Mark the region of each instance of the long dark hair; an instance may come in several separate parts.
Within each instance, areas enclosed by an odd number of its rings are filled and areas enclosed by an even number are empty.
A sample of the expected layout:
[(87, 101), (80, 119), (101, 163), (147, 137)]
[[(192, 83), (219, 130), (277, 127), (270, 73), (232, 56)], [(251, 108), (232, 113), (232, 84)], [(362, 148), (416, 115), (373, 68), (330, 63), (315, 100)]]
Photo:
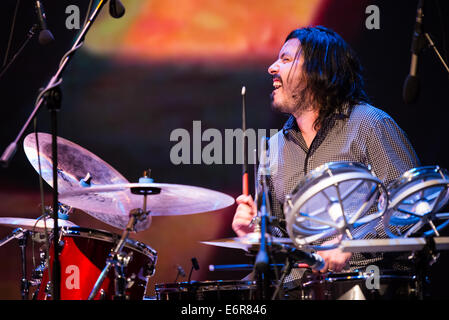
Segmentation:
[(302, 53), (304, 61), (302, 71), (305, 76), (306, 82), (306, 91), (314, 103), (320, 107), (319, 115), (314, 125), (316, 127), (320, 125), (332, 114), (336, 112), (342, 112), (346, 105), (352, 109), (353, 106), (360, 103), (369, 103), (369, 99), (364, 89), (364, 81), (362, 75), (362, 67), (359, 60), (351, 47), (346, 43), (344, 39), (331, 29), (321, 26), (302, 28), (292, 31), (287, 37), (285, 41), (297, 38), (300, 42), (300, 47), (296, 55), (297, 60)]

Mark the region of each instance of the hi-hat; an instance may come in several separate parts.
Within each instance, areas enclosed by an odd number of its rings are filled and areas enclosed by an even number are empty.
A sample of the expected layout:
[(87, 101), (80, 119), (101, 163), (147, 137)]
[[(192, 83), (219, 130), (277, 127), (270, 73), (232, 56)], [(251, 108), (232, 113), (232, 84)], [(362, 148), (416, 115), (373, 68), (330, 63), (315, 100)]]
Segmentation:
[[(58, 160), (58, 192), (62, 193), (81, 188), (80, 181), (90, 175), (91, 178), (90, 183), (95, 184), (109, 184), (126, 183), (130, 182), (111, 166), (89, 151), (74, 143), (57, 136)], [(38, 133), (39, 152), (42, 178), (51, 186), (53, 186), (52, 159), (52, 135), (45, 133)], [(27, 157), (34, 169), (39, 173), (37, 145), (35, 134), (31, 132), (24, 140), (24, 150)]]
[[(104, 222), (119, 228), (127, 227), (130, 211), (134, 209), (139, 209), (150, 211), (150, 216), (163, 216), (197, 214), (219, 210), (230, 206), (235, 203), (233, 198), (223, 193), (199, 187), (174, 184), (152, 183), (126, 183), (122, 184), (117, 184), (94, 186), (84, 188), (70, 191), (60, 195), (60, 201), (70, 206), (86, 211), (91, 215)], [(144, 209), (144, 193), (147, 193), (146, 205)]]
[[(260, 244), (261, 234), (256, 232), (254, 233), (250, 233), (243, 237), (239, 237), (227, 238), (209, 241), (201, 241), (203, 244), (216, 246), (235, 249), (241, 249), (245, 251), (256, 251), (260, 249)], [(276, 244), (293, 244), (292, 240), (289, 238), (282, 238), (272, 237), (266, 236), (267, 243)]]
[[(44, 232), (46, 227), (48, 232), (53, 232), (53, 219), (47, 218), (44, 223), (43, 219), (38, 220), (34, 219), (23, 218), (9, 217), (0, 217), (0, 225), (16, 228), (21, 228), (34, 231), (40, 232)], [(58, 219), (58, 227), (73, 227), (78, 226), (75, 224), (67, 220)]]

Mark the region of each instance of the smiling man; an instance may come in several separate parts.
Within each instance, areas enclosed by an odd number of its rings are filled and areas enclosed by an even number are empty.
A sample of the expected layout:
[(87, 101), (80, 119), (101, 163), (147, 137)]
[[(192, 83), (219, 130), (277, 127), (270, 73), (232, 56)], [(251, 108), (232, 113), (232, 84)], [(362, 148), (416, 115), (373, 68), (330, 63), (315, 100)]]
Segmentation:
[[(287, 37), (277, 59), (267, 70), (273, 79), (272, 106), (275, 110), (291, 115), (282, 129), (270, 139), (270, 163), (271, 175), (269, 181), (272, 214), (281, 221), (281, 227), (270, 230), (275, 236), (288, 237), (283, 221), (285, 217), (282, 209), (285, 198), (310, 171), (328, 162), (337, 161), (359, 162), (371, 166), (376, 176), (386, 184), (394, 180), (406, 171), (419, 165), (419, 161), (415, 152), (405, 134), (388, 114), (370, 105), (364, 89), (364, 82), (361, 74), (362, 68), (354, 52), (340, 36), (328, 28), (319, 26), (294, 30)], [(373, 264), (388, 263), (382, 254), (345, 253), (338, 249), (317, 252), (325, 259), (325, 266), (320, 272), (337, 272), (354, 270)], [(232, 224), (233, 229), (239, 237), (253, 231), (251, 221), (256, 214), (256, 208), (251, 196), (242, 195), (236, 199), (238, 205)], [(394, 261), (389, 261), (389, 268), (396, 268)], [(387, 237), (382, 232), (374, 237)]]

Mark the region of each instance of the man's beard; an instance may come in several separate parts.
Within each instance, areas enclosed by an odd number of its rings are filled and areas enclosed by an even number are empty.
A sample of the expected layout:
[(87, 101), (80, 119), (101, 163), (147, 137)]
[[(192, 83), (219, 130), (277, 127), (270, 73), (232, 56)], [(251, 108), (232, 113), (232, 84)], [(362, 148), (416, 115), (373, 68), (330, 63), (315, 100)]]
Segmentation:
[[(271, 98), (271, 106), (273, 110), (283, 113), (298, 115), (307, 110), (310, 110), (311, 105), (305, 88), (300, 89), (296, 88), (295, 93), (291, 92), (289, 89), (288, 92), (283, 92), (283, 97), (285, 98), (280, 101), (276, 102), (275, 101), (273, 96), (273, 92), (270, 96)], [(284, 90), (284, 87), (281, 89)]]

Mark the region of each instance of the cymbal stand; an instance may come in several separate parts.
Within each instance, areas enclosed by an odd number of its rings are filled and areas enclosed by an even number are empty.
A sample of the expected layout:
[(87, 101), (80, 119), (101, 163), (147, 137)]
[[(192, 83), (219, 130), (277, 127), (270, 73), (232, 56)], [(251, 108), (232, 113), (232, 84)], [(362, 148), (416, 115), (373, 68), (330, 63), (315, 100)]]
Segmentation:
[[(114, 299), (126, 299), (126, 295), (125, 293), (127, 282), (125, 275), (125, 269), (131, 258), (131, 255), (127, 255), (122, 252), (122, 250), (129, 236), (130, 232), (134, 231), (135, 226), (138, 221), (145, 218), (149, 212), (145, 212), (141, 209), (133, 209), (130, 213), (130, 218), (128, 224), (122, 234), (121, 238), (114, 249), (109, 254), (104, 268), (96, 282), (87, 300), (93, 300), (97, 294), (111, 267), (114, 266), (116, 275), (115, 284), (116, 294)], [(146, 208), (146, 194), (144, 199), (144, 208)]]
[(18, 239), (19, 245), (21, 252), (21, 266), (22, 270), (21, 285), (21, 292), (22, 300), (28, 300), (29, 286), (29, 282), (26, 277), (26, 272), (27, 268), (26, 261), (26, 249), (29, 232), (28, 230), (24, 230), (21, 228), (17, 228), (12, 231), (12, 233), (0, 241), (0, 247), (14, 239)]
[[(51, 116), (52, 153), (53, 189), (53, 207), (58, 208), (58, 171), (57, 162), (58, 158), (57, 151), (57, 114), (60, 109), (62, 96), (60, 86), (62, 82), (62, 75), (73, 55), (83, 45), (85, 37), (107, 0), (100, 0), (78, 35), (72, 47), (61, 59), (58, 69), (45, 88), (41, 90), (38, 96), (33, 110), (13, 142), (9, 144), (0, 158), (0, 162), (4, 167), (8, 166), (11, 159), (16, 152), (19, 141), (34, 118), (43, 105), (46, 105), (50, 112)], [(53, 232), (55, 236), (53, 244), (55, 253), (53, 259), (53, 292), (52, 296), (54, 300), (60, 300), (60, 286), (61, 274), (59, 256), (60, 251), (57, 234), (59, 233), (57, 210), (54, 210), (54, 223)]]

